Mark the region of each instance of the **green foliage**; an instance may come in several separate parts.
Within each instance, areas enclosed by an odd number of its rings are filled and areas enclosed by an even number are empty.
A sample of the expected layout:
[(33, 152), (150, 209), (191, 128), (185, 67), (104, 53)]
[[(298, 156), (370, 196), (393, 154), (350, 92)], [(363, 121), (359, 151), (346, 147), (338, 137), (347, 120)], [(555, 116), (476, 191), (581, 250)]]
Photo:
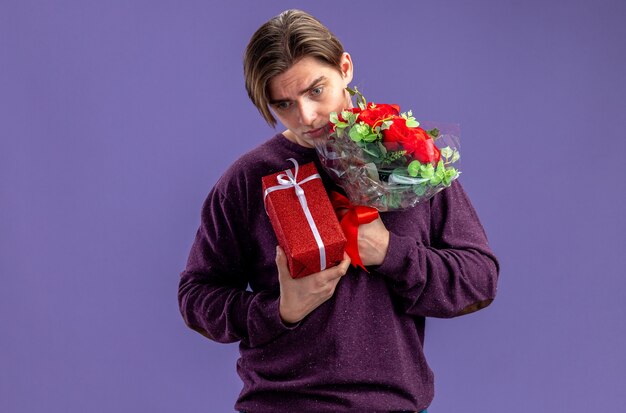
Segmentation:
[[(406, 150), (388, 151), (382, 143), (383, 132), (391, 127), (393, 120), (385, 120), (374, 128), (359, 120), (359, 114), (348, 110), (343, 110), (340, 117), (335, 111), (330, 114), (330, 121), (334, 126), (336, 138), (348, 138), (363, 151), (363, 158), (365, 162), (373, 162), (378, 168), (379, 178), (386, 183), (392, 174), (397, 186), (392, 187), (386, 195), (381, 195), (381, 201), (391, 209), (399, 208), (403, 199), (402, 194), (406, 190), (407, 186), (419, 196), (430, 194), (433, 189), (449, 186), (461, 173), (452, 165), (460, 159), (460, 154), (457, 149), (448, 146), (440, 149), (441, 158), (436, 164), (428, 163), (422, 163), (409, 157)], [(363, 95), (355, 88), (345, 88), (352, 96), (356, 96), (357, 104), (362, 110), (366, 108), (368, 103)], [(414, 128), (419, 127), (419, 122), (413, 117), (412, 110), (399, 114), (406, 122), (407, 127)], [(436, 127), (426, 132), (434, 139), (440, 138), (440, 132)]]
[(350, 125), (354, 124), (356, 121), (358, 117), (358, 113), (352, 113), (351, 111), (343, 110), (341, 116), (342, 114), (342, 118)]
[(434, 174), (434, 167), (433, 165), (429, 163), (429, 164), (420, 165), (420, 171), (421, 177), (426, 179), (431, 178)]
[(357, 144), (361, 149), (367, 156), (367, 162), (373, 162), (377, 164), (381, 164), (386, 156), (387, 152), (386, 148), (379, 142), (368, 142), (362, 141), (357, 143)]
[(401, 113), (401, 117), (405, 119), (406, 121), (406, 126), (410, 128), (416, 128), (419, 126), (419, 122), (413, 117), (411, 109), (407, 112), (405, 112)]
[(367, 106), (367, 102), (364, 96), (359, 92), (357, 87), (356, 86), (352, 89), (346, 86), (346, 89), (352, 97), (353, 96), (357, 95), (357, 102), (358, 106), (362, 109), (365, 109)]
[(361, 123), (353, 124), (349, 132), (349, 135), (352, 140), (356, 142), (362, 142), (360, 141), (368, 142), (372, 142), (376, 140), (379, 136), (373, 131), (372, 131), (371, 127), (363, 122), (359, 122)]
[(455, 168), (451, 167), (444, 172), (444, 176), (443, 181), (444, 186), (449, 186), (454, 179), (458, 177), (459, 173)]
[(403, 157), (406, 153), (408, 151), (404, 150), (400, 150), (402, 151), (391, 151), (386, 153), (381, 161), (381, 164), (384, 165), (390, 164), (398, 160)]
[(393, 123), (393, 121), (389, 120), (384, 120), (380, 128), (381, 131), (389, 129), (390, 127)]
[(460, 154), (455, 148), (454, 150), (449, 147), (445, 147), (440, 150), (441, 155), (445, 160), (445, 164), (447, 165), (453, 163), (454, 163), (460, 159)]
[(454, 163), (460, 159), (460, 153), (456, 150), (454, 150), (453, 153), (452, 157), (450, 161), (450, 163)]
[(439, 129), (435, 128), (432, 129), (427, 131), (427, 135), (428, 133), (434, 139), (438, 138), (440, 133)]
[(425, 194), (427, 189), (428, 189), (428, 185), (422, 184), (418, 184), (413, 187), (413, 190), (416, 195), (421, 196)]
[(453, 152), (451, 148), (449, 147), (445, 147), (440, 150), (440, 154), (446, 159), (450, 158), (451, 157)]
[(439, 161), (435, 167), (432, 163), (423, 164), (416, 160), (414, 160), (406, 166), (406, 174), (412, 178), (416, 178), (414, 190), (421, 192), (423, 194), (427, 187), (436, 187), (441, 185), (445, 187), (449, 186), (460, 174), (454, 167), (449, 166), (442, 160)]
[(413, 160), (407, 167), (407, 171), (410, 177), (416, 177), (420, 171), (420, 167), (421, 165), (419, 161), (415, 160)]

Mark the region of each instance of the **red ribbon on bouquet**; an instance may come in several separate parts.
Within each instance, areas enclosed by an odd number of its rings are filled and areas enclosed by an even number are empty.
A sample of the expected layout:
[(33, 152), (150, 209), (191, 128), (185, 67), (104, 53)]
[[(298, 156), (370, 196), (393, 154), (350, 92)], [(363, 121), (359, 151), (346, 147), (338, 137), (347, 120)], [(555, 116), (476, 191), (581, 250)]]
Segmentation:
[(348, 211), (340, 220), (340, 224), (347, 239), (347, 243), (345, 248), (346, 252), (350, 258), (353, 266), (358, 266), (367, 272), (360, 257), (358, 246), (358, 226), (369, 223), (377, 219), (379, 215), (377, 209), (371, 207), (352, 205), (347, 197), (337, 192), (330, 193), (330, 199), (336, 213), (341, 209), (348, 209)]

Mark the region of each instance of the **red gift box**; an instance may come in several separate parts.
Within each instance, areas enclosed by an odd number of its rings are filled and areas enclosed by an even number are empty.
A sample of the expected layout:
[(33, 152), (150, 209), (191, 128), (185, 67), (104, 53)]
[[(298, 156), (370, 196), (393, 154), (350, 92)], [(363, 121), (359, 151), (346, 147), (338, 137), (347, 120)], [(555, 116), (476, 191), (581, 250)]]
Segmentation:
[(293, 160), (295, 167), (262, 178), (266, 209), (280, 245), (287, 255), (291, 278), (299, 278), (336, 265), (342, 260), (346, 239), (314, 163), (312, 162), (300, 166)]

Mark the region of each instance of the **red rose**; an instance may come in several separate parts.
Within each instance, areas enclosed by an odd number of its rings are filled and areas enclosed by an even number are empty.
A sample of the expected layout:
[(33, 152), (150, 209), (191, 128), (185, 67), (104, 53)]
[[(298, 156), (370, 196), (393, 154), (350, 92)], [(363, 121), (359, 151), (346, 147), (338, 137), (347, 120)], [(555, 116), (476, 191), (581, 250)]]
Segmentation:
[(433, 140), (423, 128), (410, 128), (406, 126), (406, 119), (399, 117), (393, 117), (393, 123), (389, 129), (383, 130), (383, 145), (390, 151), (395, 151), (406, 150), (408, 155), (423, 163), (437, 163), (440, 159), (440, 153)]
[(369, 103), (365, 110), (362, 110), (359, 114), (358, 121), (362, 121), (371, 127), (380, 126), (384, 120), (400, 114), (399, 109), (400, 109), (398, 105), (382, 104), (377, 104)]

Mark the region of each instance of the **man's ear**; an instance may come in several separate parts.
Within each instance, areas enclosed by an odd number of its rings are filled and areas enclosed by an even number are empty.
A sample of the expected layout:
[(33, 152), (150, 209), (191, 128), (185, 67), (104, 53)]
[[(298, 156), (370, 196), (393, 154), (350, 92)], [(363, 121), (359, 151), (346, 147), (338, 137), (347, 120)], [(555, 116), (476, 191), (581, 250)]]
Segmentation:
[(344, 87), (348, 86), (352, 80), (353, 76), (353, 63), (350, 54), (346, 52), (344, 52), (341, 57), (340, 62), (340, 67), (342, 76), (344, 80)]

